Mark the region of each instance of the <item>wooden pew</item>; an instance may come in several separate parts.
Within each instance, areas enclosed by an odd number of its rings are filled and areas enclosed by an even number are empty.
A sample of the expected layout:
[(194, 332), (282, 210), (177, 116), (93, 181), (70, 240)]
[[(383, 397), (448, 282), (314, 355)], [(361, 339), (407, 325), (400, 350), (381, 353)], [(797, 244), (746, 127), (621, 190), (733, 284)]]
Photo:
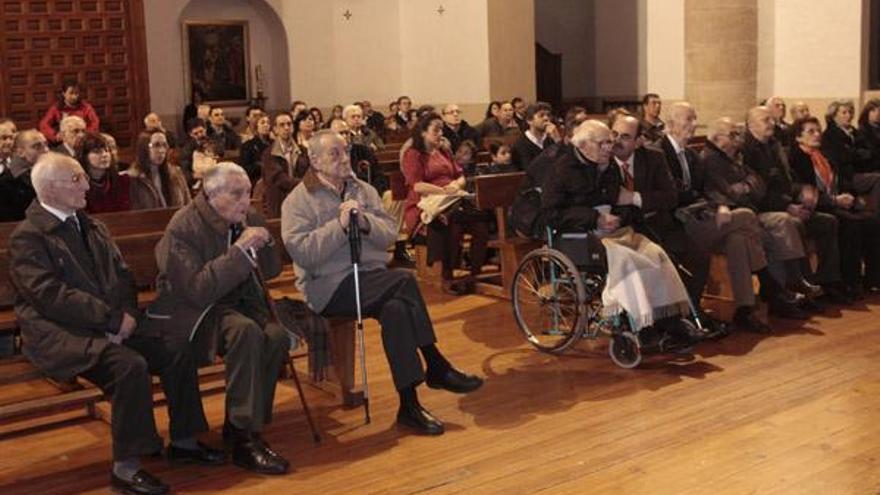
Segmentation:
[[(10, 358), (0, 359), (0, 411), (0, 425), (30, 417), (40, 417), (84, 408), (89, 417), (103, 417), (95, 408), (95, 403), (104, 399), (101, 392), (93, 387), (83, 387), (80, 383), (66, 384), (49, 383), (21, 354)], [(157, 209), (94, 215), (106, 224), (114, 240), (133, 273), (139, 290), (138, 299), (142, 307), (155, 299), (154, 285), (158, 270), (155, 258), (154, 249), (176, 209)], [(353, 320), (330, 320), (334, 372), (340, 384), (340, 395), (346, 404), (357, 405), (360, 396), (354, 390), (354, 341)], [(17, 335), (17, 324), (13, 310), (15, 292), (9, 276), (8, 240), (17, 223), (0, 223), (0, 335)], [(269, 287), (277, 295), (290, 293), (293, 286), (292, 270), (287, 270), (270, 282)], [(267, 221), (267, 226), (279, 247), (284, 252), (280, 231), (280, 218)], [(218, 378), (201, 385), (206, 390), (217, 390)], [(199, 375), (216, 374), (215, 366), (201, 369)], [(35, 392), (31, 394), (17, 394), (15, 389)], [(289, 262), (286, 252), (284, 258)]]
[(480, 209), (494, 211), (496, 219), (497, 231), (497, 238), (489, 241), (489, 247), (495, 248), (499, 250), (501, 268), (501, 287), (485, 284), (478, 284), (477, 289), (480, 293), (506, 298), (510, 298), (510, 290), (516, 270), (522, 258), (529, 252), (542, 246), (542, 242), (517, 236), (515, 233), (509, 233), (507, 227), (507, 210), (513, 203), (525, 177), (525, 172), (484, 175), (475, 177), (476, 206)]

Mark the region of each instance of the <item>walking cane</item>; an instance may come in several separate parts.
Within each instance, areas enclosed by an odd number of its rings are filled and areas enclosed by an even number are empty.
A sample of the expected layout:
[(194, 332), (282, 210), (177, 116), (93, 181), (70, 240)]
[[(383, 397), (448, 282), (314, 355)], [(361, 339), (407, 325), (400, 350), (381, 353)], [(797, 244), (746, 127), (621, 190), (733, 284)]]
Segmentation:
[(349, 232), (348, 232), (352, 265), (353, 265), (356, 310), (357, 320), (357, 334), (361, 367), (362, 383), (364, 401), (365, 425), (371, 422), (369, 406), (369, 392), (367, 378), (367, 373), (365, 359), (365, 339), (363, 323), (358, 272), (361, 252), (361, 243), (358, 216), (358, 211), (355, 209), (350, 210)]
[[(275, 303), (267, 287), (259, 265), (255, 249), (251, 248), (249, 251), (254, 261), (254, 271), (260, 286), (263, 290), (265, 300), (267, 304), (270, 314), (270, 322), (277, 323), (289, 333), (292, 332), (280, 321)], [(306, 417), (308, 423), (312, 433), (313, 440), (316, 444), (321, 442), (321, 437), (315, 424), (309, 408), (300, 382), (295, 367), (289, 359), (289, 365), (292, 377), (299, 395)]]

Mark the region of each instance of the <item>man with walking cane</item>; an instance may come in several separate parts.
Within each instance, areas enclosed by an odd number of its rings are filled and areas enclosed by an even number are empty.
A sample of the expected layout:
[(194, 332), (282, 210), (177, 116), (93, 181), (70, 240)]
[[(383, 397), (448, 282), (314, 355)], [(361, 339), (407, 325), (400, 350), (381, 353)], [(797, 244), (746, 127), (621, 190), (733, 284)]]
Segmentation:
[[(472, 392), (482, 385), (482, 379), (456, 370), (438, 350), (432, 324), (414, 277), (408, 271), (387, 269), (387, 248), (398, 237), (395, 221), (383, 210), (379, 196), (373, 187), (353, 176), (345, 140), (333, 131), (325, 130), (314, 134), (309, 142), (310, 168), (299, 185), (291, 192), (282, 205), (282, 239), (294, 263), (298, 288), (303, 292), (310, 307), (324, 316), (357, 317), (359, 306), (364, 316), (378, 318), (382, 328), (382, 341), (400, 401), (397, 423), (424, 435), (438, 435), (444, 433), (444, 425), (419, 404), (416, 387), (424, 381), (430, 387), (461, 393)], [(350, 243), (349, 233), (352, 223), (352, 211), (357, 211), (360, 242)], [(350, 249), (352, 245), (361, 247), (356, 285)], [(426, 371), (418, 353), (425, 361)]]

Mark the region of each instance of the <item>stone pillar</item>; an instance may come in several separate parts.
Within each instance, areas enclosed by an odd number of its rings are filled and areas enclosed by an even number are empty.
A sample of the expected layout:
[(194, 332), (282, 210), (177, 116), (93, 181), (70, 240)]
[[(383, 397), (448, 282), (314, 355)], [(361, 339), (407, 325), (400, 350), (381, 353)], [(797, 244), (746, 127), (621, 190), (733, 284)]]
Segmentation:
[(704, 125), (721, 116), (729, 116), (742, 121), (747, 110), (756, 104), (757, 78), (758, 11), (757, 0), (685, 0), (685, 97), (695, 106), (700, 124)]

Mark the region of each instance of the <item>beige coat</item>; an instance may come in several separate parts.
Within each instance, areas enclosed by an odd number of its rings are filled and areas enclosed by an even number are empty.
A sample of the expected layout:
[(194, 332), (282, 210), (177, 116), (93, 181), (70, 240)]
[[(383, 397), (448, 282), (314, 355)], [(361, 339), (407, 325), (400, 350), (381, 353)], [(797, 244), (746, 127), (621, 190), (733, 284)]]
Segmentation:
[(171, 185), (170, 197), (163, 203), (161, 194), (152, 181), (135, 163), (126, 173), (131, 177), (130, 196), (132, 210), (183, 206), (190, 203), (191, 197), (187, 183), (182, 171), (178, 166), (169, 164), (170, 181)]

